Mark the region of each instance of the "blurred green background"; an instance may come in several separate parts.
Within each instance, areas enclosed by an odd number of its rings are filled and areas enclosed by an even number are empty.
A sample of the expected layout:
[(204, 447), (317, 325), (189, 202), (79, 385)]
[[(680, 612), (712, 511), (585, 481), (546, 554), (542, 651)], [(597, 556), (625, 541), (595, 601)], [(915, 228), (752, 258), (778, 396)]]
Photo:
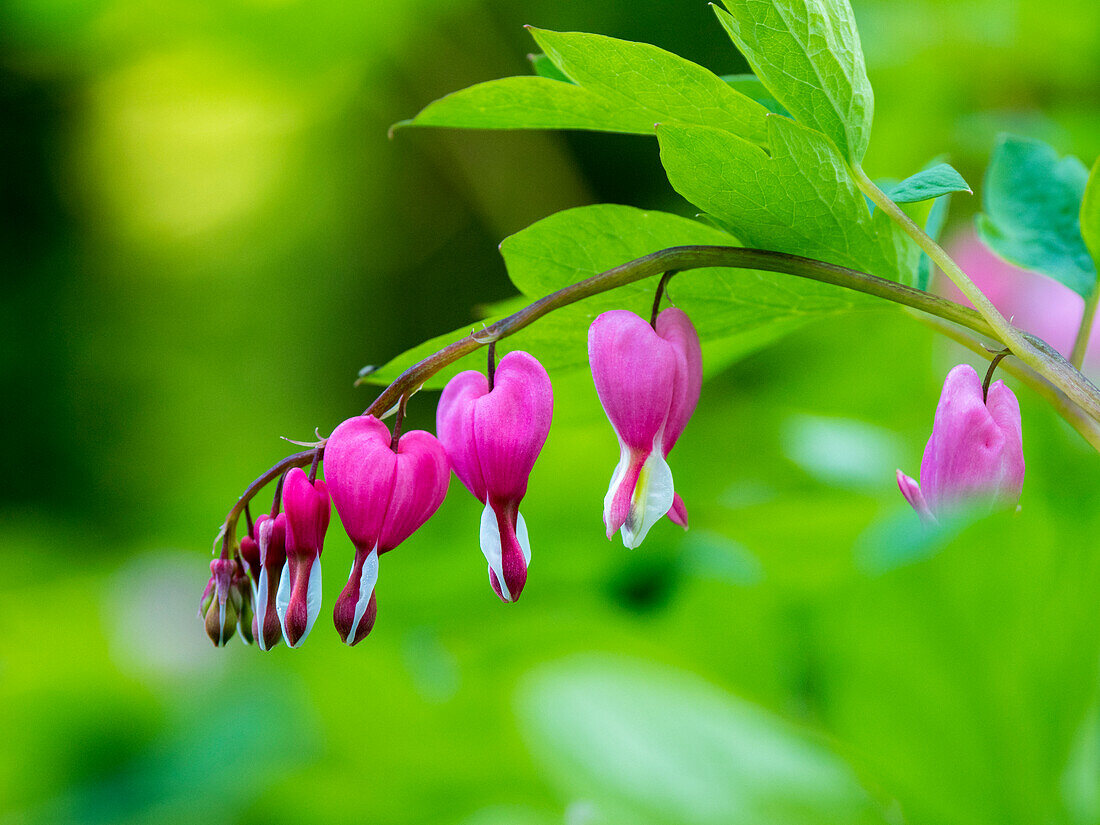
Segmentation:
[[(524, 502), (535, 556), (522, 602), (503, 606), (490, 591), (477, 541), (478, 505), (456, 481), (437, 517), (382, 564), (377, 628), (363, 645), (343, 648), (327, 617), (350, 564), (351, 546), (334, 520), (324, 555), (326, 612), (302, 650), (212, 649), (195, 614), (218, 522), (249, 480), (319, 428), (323, 434), (371, 400), (371, 389), (352, 387), (357, 370), (473, 318), (477, 306), (512, 295), (496, 246), (503, 237), (563, 207), (609, 201), (691, 214), (667, 186), (651, 139), (613, 136), (406, 131), (389, 141), (386, 128), (436, 97), (477, 81), (527, 71), (525, 23), (653, 42), (725, 74), (746, 69), (703, 2), (498, 0), (167, 0), (9, 0), (0, 7), (1, 415), (11, 460), (0, 484), (0, 823), (780, 823), (1100, 823), (1099, 597), (1100, 461), (1029, 392), (1021, 389), (1028, 474), (1020, 515), (929, 544), (916, 539), (893, 470), (917, 471), (943, 374), (960, 355), (901, 314), (887, 310), (817, 324), (713, 377), (670, 462), (693, 521), (688, 534), (664, 523), (633, 553), (603, 539), (599, 508), (618, 451), (586, 375), (556, 376), (557, 421)], [(942, 152), (975, 184), (1000, 129), (1038, 136), (1090, 163), (1100, 151), (1100, 7), (1092, 0), (855, 0), (877, 108), (869, 171), (902, 178)], [(435, 395), (421, 393), (409, 408), (414, 425), (432, 426)], [(968, 225), (976, 199), (954, 198), (952, 227)]]

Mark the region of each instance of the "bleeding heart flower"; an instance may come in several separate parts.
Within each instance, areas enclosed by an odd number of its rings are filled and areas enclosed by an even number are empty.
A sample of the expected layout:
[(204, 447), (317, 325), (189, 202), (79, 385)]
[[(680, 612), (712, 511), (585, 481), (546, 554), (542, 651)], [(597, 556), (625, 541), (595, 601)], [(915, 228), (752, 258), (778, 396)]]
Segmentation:
[(253, 634), (260, 649), (266, 651), (277, 645), (282, 637), (282, 625), (277, 606), (277, 596), (281, 573), (287, 561), (286, 548), (286, 513), (280, 513), (273, 518), (265, 514), (258, 517), (255, 523), (255, 531), (257, 536), (259, 571), (255, 578), (255, 613)]
[(1017, 398), (1002, 381), (994, 381), (984, 399), (981, 379), (970, 365), (959, 365), (952, 369), (946, 378), (936, 411), (932, 434), (928, 440), (921, 465), (921, 484), (897, 470), (898, 485), (906, 499), (926, 523), (933, 523), (953, 511), (978, 505), (1000, 508), (1015, 508), (1021, 493), (1025, 468), (1022, 448), (1021, 419)]
[(621, 309), (602, 313), (591, 325), (588, 337), (589, 357), (597, 393), (619, 441), (621, 455), (604, 501), (604, 518), (608, 539), (621, 529), (624, 546), (637, 548), (655, 522), (668, 513), (672, 522), (687, 527), (687, 510), (674, 491), (672, 473), (665, 460), (693, 413), (701, 391), (702, 361), (698, 336), (686, 313), (670, 307), (659, 314), (655, 329), (638, 315)]
[(477, 371), (465, 371), (455, 376), (444, 389), (437, 410), (437, 430), (458, 478), (485, 507), (481, 518), (480, 543), (488, 565), (491, 586), (503, 601), (516, 602), (526, 582), (531, 553), (526, 524), (518, 508), (526, 492), (530, 473), (549, 433), (553, 408), (553, 393), (549, 377), (542, 365), (527, 352), (516, 351), (505, 354), (495, 372), (492, 390), (485, 375)]
[(377, 607), (374, 590), (377, 581), (379, 556), (398, 546), (422, 525), (438, 508), (445, 497), (449, 480), (449, 467), (444, 449), (435, 437), (425, 431), (412, 431), (400, 436), (395, 450), (391, 448), (391, 435), (387, 426), (373, 416), (356, 416), (341, 423), (328, 439), (325, 448), (325, 473), (337, 511), (346, 530), (357, 550), (348, 583), (338, 598), (334, 611), (334, 622), (343, 641), (354, 646), (371, 631), (376, 617)]
[(284, 638), (291, 648), (299, 647), (308, 636), (320, 612), (322, 591), (320, 556), (330, 517), (331, 507), (325, 481), (319, 480), (311, 482), (302, 468), (294, 468), (287, 473), (282, 490), (283, 507), (286, 521), (286, 564), (283, 569), (276, 598), (277, 614), (281, 622)]

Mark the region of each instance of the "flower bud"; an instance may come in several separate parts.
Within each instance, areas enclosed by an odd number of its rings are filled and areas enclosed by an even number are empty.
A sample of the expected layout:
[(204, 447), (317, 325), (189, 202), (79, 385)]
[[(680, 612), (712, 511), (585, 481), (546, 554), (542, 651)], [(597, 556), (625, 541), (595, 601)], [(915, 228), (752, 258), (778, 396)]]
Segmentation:
[(287, 473), (283, 487), (283, 507), (286, 518), (286, 551), (287, 561), (281, 576), (276, 601), (277, 613), (281, 622), (284, 638), (291, 648), (299, 647), (306, 639), (319, 615), (322, 597), (320, 556), (330, 517), (331, 506), (325, 482), (321, 480), (311, 482), (302, 468), (294, 468)]
[[(248, 534), (241, 538), (239, 552), (247, 572), (253, 581), (257, 581), (260, 570), (260, 559), (258, 543), (256, 537), (256, 531), (259, 519), (257, 523), (253, 524)], [(268, 517), (261, 516), (260, 520)]]
[(925, 523), (934, 523), (952, 512), (976, 506), (991, 509), (1010, 509), (1016, 506), (1021, 493), (1024, 475), (1020, 411), (1016, 397), (1002, 381), (993, 382), (984, 399), (981, 380), (970, 365), (959, 365), (952, 369), (946, 378), (936, 411), (932, 433), (927, 443), (921, 466), (920, 484), (898, 470), (897, 479), (902, 493)]
[(223, 646), (231, 639), (237, 627), (238, 618), (242, 605), (241, 585), (242, 581), (236, 574), (238, 566), (234, 560), (217, 558), (210, 562), (211, 576), (203, 593), (200, 605), (200, 615), (203, 619), (206, 632), (215, 646)]
[(527, 352), (515, 351), (504, 356), (495, 372), (492, 390), (485, 375), (477, 371), (465, 371), (452, 378), (442, 393), (437, 411), (437, 431), (457, 477), (485, 507), (482, 514), (480, 536), (482, 551), (487, 561), (490, 584), (503, 602), (517, 601), (525, 584), (531, 553), (526, 524), (519, 510), (534, 464), (549, 433), (553, 407), (553, 394), (550, 379), (542, 365)]
[(621, 309), (602, 313), (591, 325), (588, 338), (589, 355), (596, 392), (619, 440), (620, 458), (604, 501), (604, 518), (608, 539), (620, 529), (625, 547), (638, 547), (654, 523), (667, 513), (674, 523), (687, 527), (687, 510), (674, 492), (672, 472), (665, 460), (693, 413), (701, 391), (702, 361), (698, 336), (686, 313), (671, 307), (659, 313), (655, 329), (638, 315)]
[(373, 416), (356, 416), (341, 423), (327, 440), (325, 451), (325, 473), (336, 509), (357, 551), (348, 582), (337, 600), (334, 611), (334, 623), (343, 641), (354, 646), (372, 630), (378, 607), (374, 591), (377, 580), (379, 557), (404, 541), (436, 511), (445, 497), (449, 479), (449, 467), (445, 451), (436, 438), (425, 431), (412, 431), (400, 436), (396, 450), (391, 448), (392, 437), (386, 425)]
[(287, 560), (286, 549), (286, 513), (281, 513), (273, 518), (265, 514), (257, 518), (255, 528), (260, 569), (255, 579), (255, 626), (254, 633), (259, 649), (266, 651), (277, 645), (282, 637), (282, 627), (277, 605), (277, 595), (281, 577)]

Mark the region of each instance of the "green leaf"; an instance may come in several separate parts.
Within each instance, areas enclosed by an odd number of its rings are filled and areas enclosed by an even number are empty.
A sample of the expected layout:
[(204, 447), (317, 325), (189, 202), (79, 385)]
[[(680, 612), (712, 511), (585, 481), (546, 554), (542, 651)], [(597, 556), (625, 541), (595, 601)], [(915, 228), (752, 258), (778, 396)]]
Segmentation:
[(714, 5), (718, 18), (755, 73), (778, 101), (802, 123), (830, 137), (848, 161), (858, 164), (862, 159), (869, 140), (873, 115), (873, 92), (867, 77), (858, 33), (848, 0), (725, 0), (728, 12)]
[(532, 35), (548, 57), (564, 74), (583, 88), (597, 94), (623, 109), (648, 113), (651, 123), (670, 121), (700, 124), (726, 129), (758, 144), (766, 138), (765, 116), (769, 113), (762, 105), (737, 91), (710, 71), (692, 62), (652, 45), (621, 40), (594, 34), (564, 33), (528, 28)]
[(1088, 171), (1079, 160), (1071, 156), (1060, 158), (1053, 148), (1041, 141), (1004, 135), (996, 147), (984, 180), (983, 195), (984, 212), (976, 217), (976, 228), (983, 242), (1006, 261), (1051, 277), (1083, 296), (1088, 297), (1096, 287), (1097, 271), (1082, 237), (1081, 212)]
[(662, 124), (657, 130), (663, 164), (673, 187), (690, 202), (728, 226), (746, 245), (807, 256), (906, 282), (914, 280), (920, 250), (882, 214), (871, 215), (842, 158), (830, 141), (818, 132), (781, 117), (768, 116), (770, 154), (726, 132), (703, 127)]
[(705, 68), (656, 47), (597, 35), (530, 29), (545, 55), (532, 59), (538, 77), (505, 78), (478, 84), (433, 102), (412, 119), (398, 123), (397, 127), (412, 125), (491, 129), (578, 129), (652, 135), (655, 122), (698, 123), (726, 129), (757, 143), (765, 140), (767, 108), (739, 92)]
[(973, 194), (971, 189), (959, 173), (947, 163), (939, 163), (932, 167), (916, 173), (890, 189), (887, 194), (895, 203), (912, 203), (924, 201), (954, 192), (965, 192)]
[(1095, 269), (1100, 270), (1100, 157), (1094, 164), (1088, 179), (1082, 201), (1079, 218), (1082, 237), (1091, 255)]
[(394, 128), (409, 126), (430, 126), (479, 129), (571, 129), (652, 135), (654, 121), (648, 113), (624, 109), (576, 85), (542, 77), (510, 77), (485, 82), (450, 94), (430, 104), (413, 118), (396, 124)]
[(532, 54), (527, 56), (532, 64), (533, 71), (539, 76), (568, 83), (573, 83), (545, 54)]
[(773, 113), (789, 117), (790, 113), (773, 97), (771, 93), (754, 74), (732, 74), (730, 75), (722, 75), (721, 79), (742, 94), (756, 101)]
[(797, 825), (883, 821), (848, 764), (828, 744), (755, 705), (724, 692), (696, 676), (668, 668), (614, 656), (581, 656), (538, 668), (522, 682), (516, 700), (521, 728), (537, 763), (567, 797), (592, 800), (611, 822), (690, 825), (779, 823)]
[[(497, 306), (506, 313), (551, 292), (660, 249), (681, 245), (737, 245), (737, 240), (721, 230), (679, 216), (618, 205), (595, 205), (563, 211), (544, 219), (506, 239), (500, 246), (512, 281), (525, 296)], [(681, 272), (668, 285), (668, 300), (688, 312), (704, 341), (704, 364), (709, 372), (769, 344), (812, 319), (877, 305), (864, 296), (835, 287), (779, 273), (710, 268)], [(498, 353), (522, 348), (537, 356), (552, 373), (587, 368), (587, 328), (596, 315), (611, 308), (626, 308), (649, 317), (657, 277), (598, 295), (551, 313), (520, 332), (497, 343)], [(402, 354), (363, 380), (370, 383), (389, 383), (406, 368), (448, 344), (504, 316), (498, 315), (428, 341)], [(482, 362), (479, 354), (454, 364), (428, 382), (427, 388), (441, 387), (456, 372)]]

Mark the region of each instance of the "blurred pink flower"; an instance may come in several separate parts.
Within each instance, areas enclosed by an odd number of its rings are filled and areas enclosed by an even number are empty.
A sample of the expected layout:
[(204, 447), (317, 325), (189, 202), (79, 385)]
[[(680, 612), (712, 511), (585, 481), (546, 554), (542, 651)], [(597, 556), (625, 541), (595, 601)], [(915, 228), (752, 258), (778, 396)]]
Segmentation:
[[(997, 258), (973, 233), (969, 232), (949, 244), (949, 252), (964, 271), (1014, 325), (1041, 338), (1067, 357), (1070, 353), (1083, 315), (1084, 301), (1079, 295), (1057, 281), (1032, 271), (1022, 269)], [(1085, 359), (1085, 371), (1093, 376), (1100, 375), (1100, 325), (1094, 325)], [(942, 272), (937, 272), (935, 291), (953, 300), (968, 305), (970, 304)]]

